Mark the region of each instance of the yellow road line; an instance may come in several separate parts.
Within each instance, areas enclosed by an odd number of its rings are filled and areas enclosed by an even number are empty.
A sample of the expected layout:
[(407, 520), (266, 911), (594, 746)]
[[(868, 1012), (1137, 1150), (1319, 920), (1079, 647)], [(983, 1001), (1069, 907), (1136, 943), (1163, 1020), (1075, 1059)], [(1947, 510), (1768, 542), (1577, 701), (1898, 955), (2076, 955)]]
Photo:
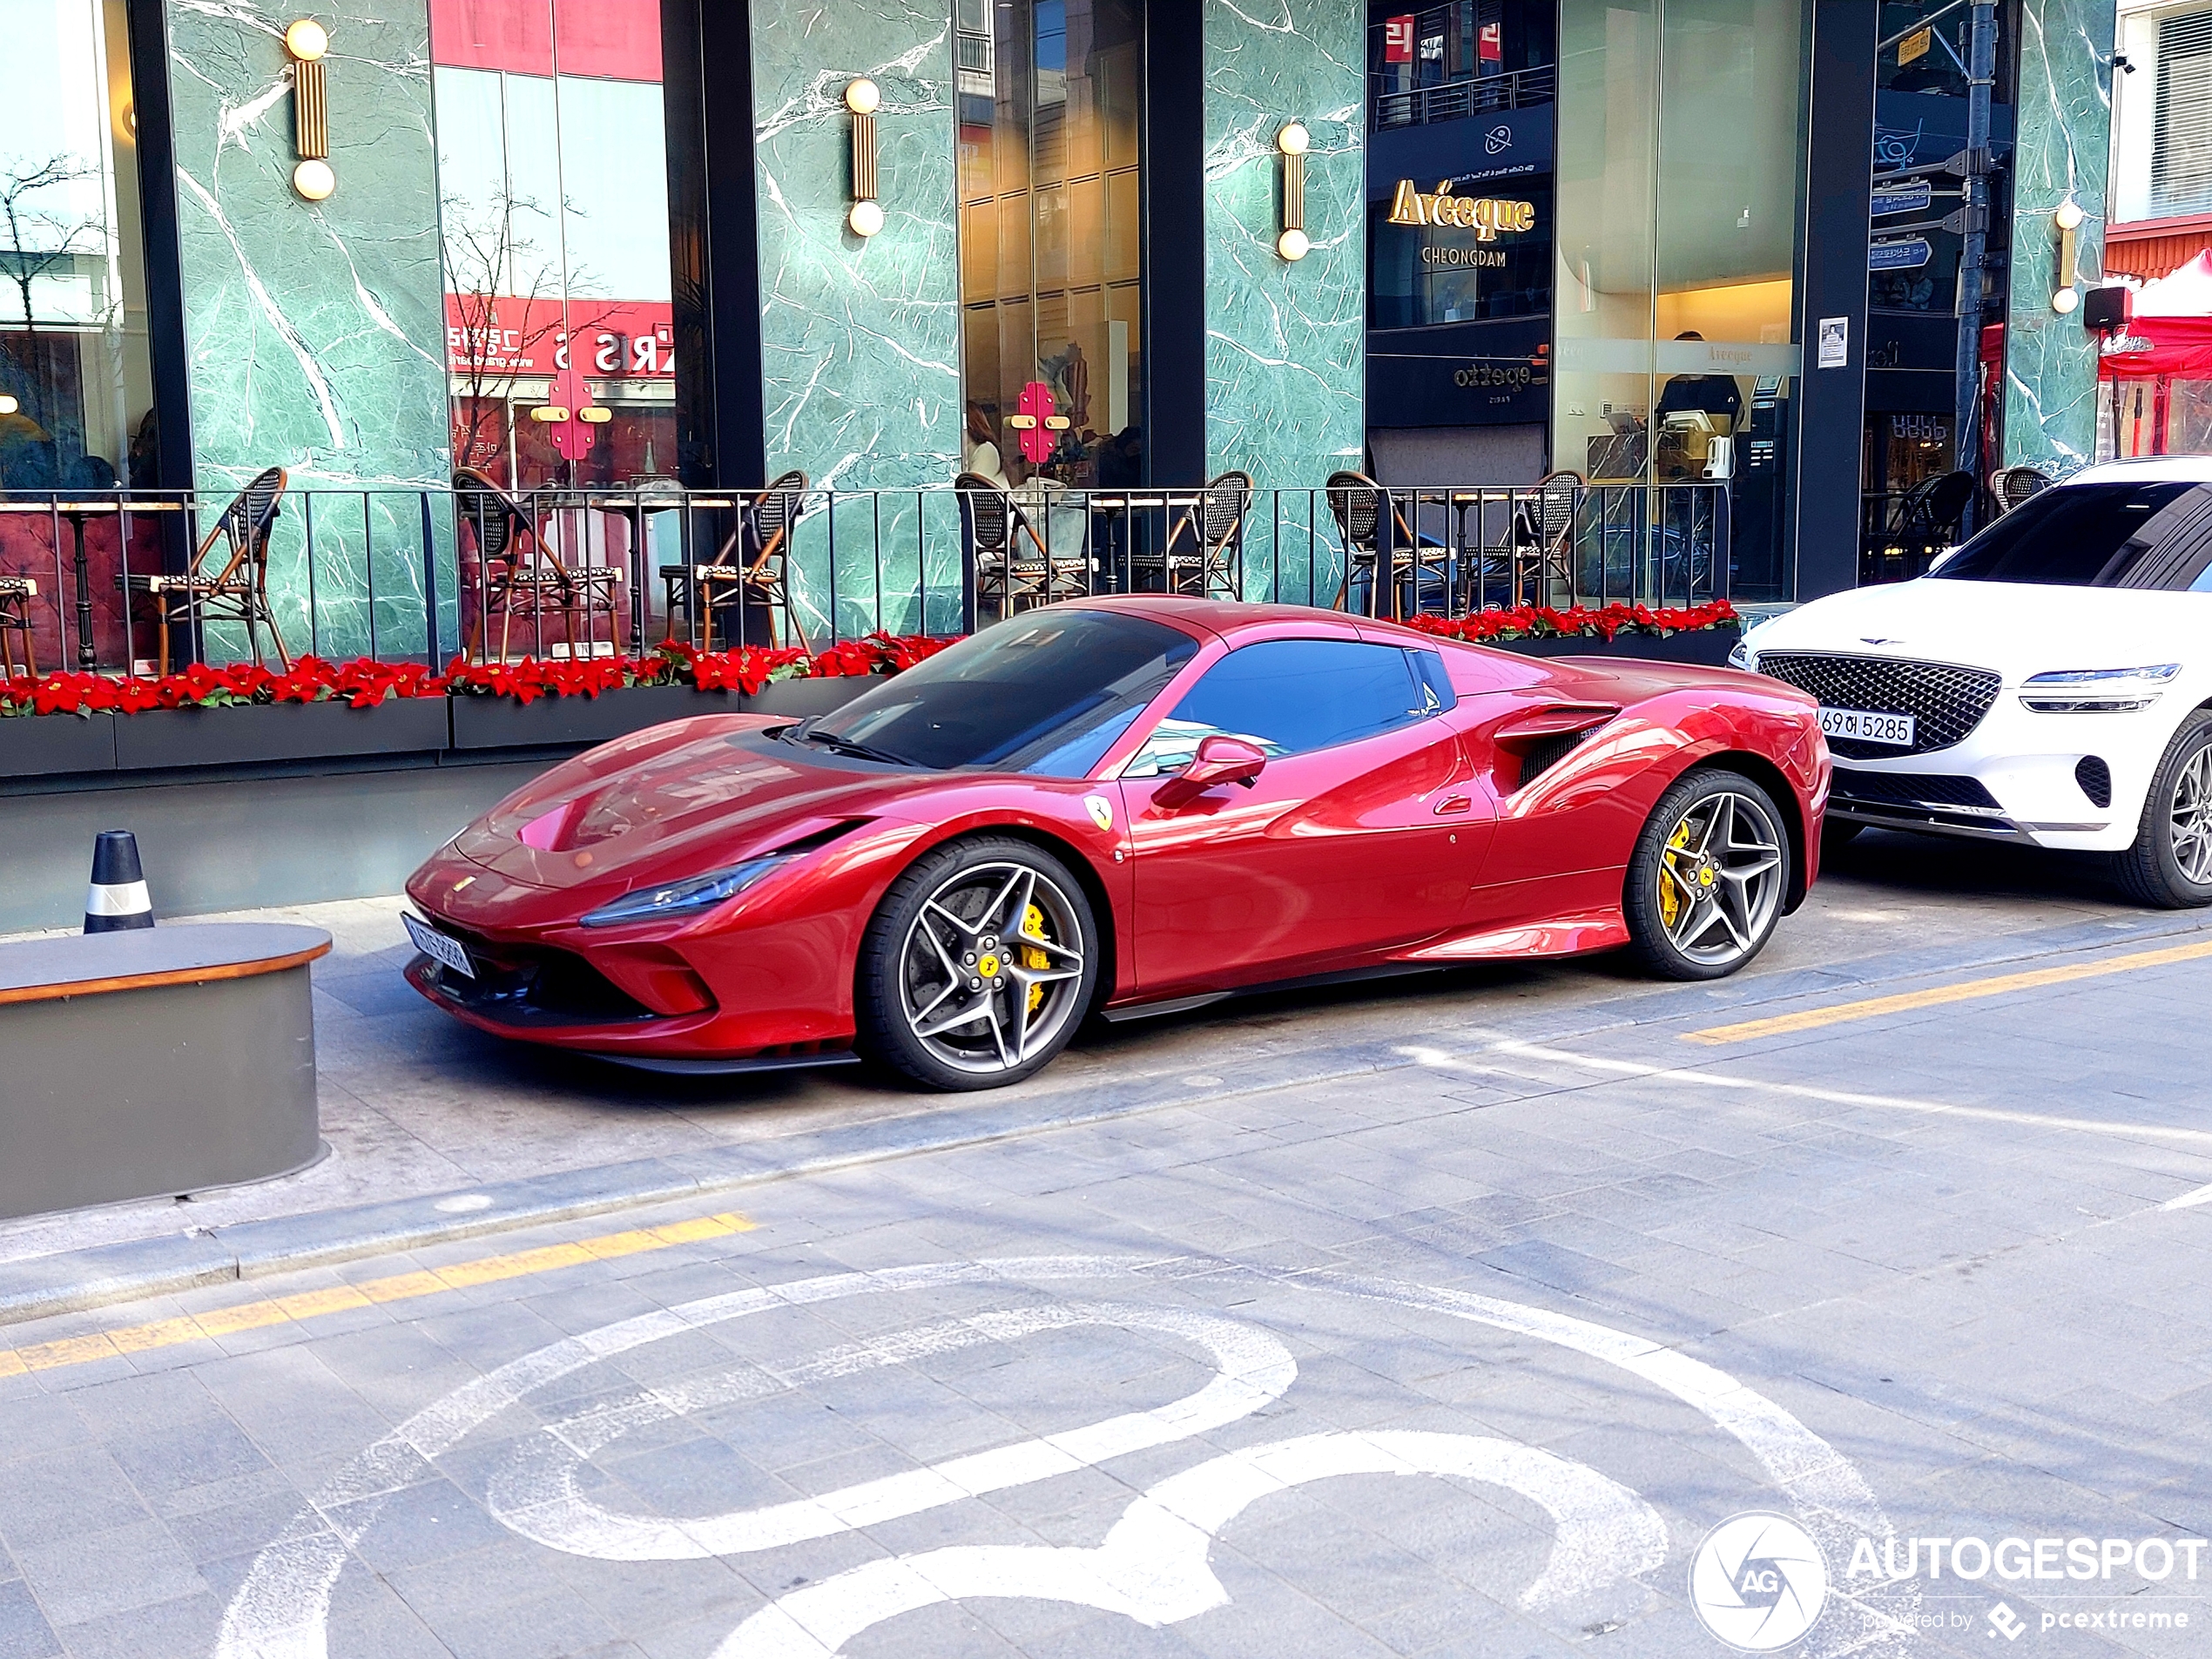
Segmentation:
[(1852, 1001), (1682, 1034), (1683, 1040), (1707, 1044), (1731, 1043), (2107, 975), (2212, 957), (2212, 941), (2092, 961), (2006, 974), (1917, 991)]
[(322, 1314), (401, 1301), (752, 1231), (758, 1224), (738, 1212), (729, 1212), (658, 1227), (634, 1230), (348, 1285), (343, 1285), (17, 1349), (0, 1349), (0, 1379), (310, 1318)]

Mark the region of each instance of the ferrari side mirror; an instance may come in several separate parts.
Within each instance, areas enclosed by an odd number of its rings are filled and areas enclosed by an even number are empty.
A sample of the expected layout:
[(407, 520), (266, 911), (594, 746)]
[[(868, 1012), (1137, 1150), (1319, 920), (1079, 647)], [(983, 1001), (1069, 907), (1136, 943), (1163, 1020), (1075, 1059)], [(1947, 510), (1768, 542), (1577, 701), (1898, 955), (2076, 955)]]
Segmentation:
[(1251, 786), (1266, 765), (1265, 751), (1244, 738), (1216, 733), (1201, 738), (1193, 759), (1179, 774), (1180, 781), (1197, 790), (1222, 784), (1235, 783)]

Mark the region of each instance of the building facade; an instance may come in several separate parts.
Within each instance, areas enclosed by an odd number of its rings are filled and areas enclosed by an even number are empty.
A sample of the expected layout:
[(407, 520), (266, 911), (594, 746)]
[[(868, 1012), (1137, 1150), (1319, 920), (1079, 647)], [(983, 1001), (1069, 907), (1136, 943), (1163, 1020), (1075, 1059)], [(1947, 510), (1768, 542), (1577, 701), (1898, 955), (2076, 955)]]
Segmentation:
[[(1963, 132), (1956, 11), (1916, 0), (1467, 0), (1408, 13), (1329, 0), (1276, 0), (1263, 17), (1226, 0), (374, 0), (338, 15), (255, 0), (5, 0), (13, 49), (0, 68), (1, 489), (189, 489), (219, 497), (266, 468), (358, 503), (277, 548), (274, 585), (354, 645), (436, 614), (456, 531), (421, 505), (464, 467), (509, 487), (755, 486), (793, 470), (819, 488), (912, 492), (970, 473), (1076, 486), (1190, 485), (1231, 469), (1291, 490), (1370, 466), (1386, 482), (1526, 484), (1554, 467), (1629, 485), (1711, 478), (1727, 484), (1737, 593), (1785, 602), (1858, 579), (1858, 498), (1946, 455), (1955, 253), (1941, 231), (1902, 253), (1871, 218), (1874, 174), (1939, 167)], [(2052, 294), (2097, 274), (2106, 131), (2111, 0), (2003, 0), (1995, 245), (2014, 255), (1993, 286), (1992, 439), (2008, 461), (2089, 452), (2094, 355)], [(801, 550), (821, 587), (895, 544), (941, 568), (956, 551), (911, 494), (814, 516)], [(2047, 270), (2051, 213), (2069, 199), (2087, 209), (2070, 274)], [(871, 536), (837, 540), (840, 514), (867, 510)], [(939, 626), (925, 604), (870, 623)]]

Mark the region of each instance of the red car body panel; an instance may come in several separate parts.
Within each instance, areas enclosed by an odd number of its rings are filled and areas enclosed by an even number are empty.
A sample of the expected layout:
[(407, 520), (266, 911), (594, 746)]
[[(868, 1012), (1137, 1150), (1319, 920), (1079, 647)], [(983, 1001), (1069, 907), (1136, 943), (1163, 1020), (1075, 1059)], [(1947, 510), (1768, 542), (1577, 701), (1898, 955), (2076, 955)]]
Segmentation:
[[(1723, 756), (1759, 778), (1793, 822), (1792, 906), (1814, 878), (1830, 767), (1811, 698), (1779, 683), (1723, 669), (1519, 657), (1323, 610), (1146, 597), (1076, 602), (1136, 613), (1190, 633), (1200, 649), (1083, 779), (833, 763), (764, 735), (786, 721), (751, 715), (703, 716), (634, 734), (552, 768), (464, 830), (416, 872), (407, 892), (427, 919), (461, 938), (489, 974), (567, 974), (581, 990), (562, 1013), (451, 981), (418, 956), (408, 979), (457, 1017), (499, 1034), (620, 1057), (772, 1061), (841, 1052), (853, 1040), (855, 962), (868, 921), (898, 873), (927, 849), (974, 832), (1009, 833), (1048, 844), (1085, 882), (1108, 951), (1102, 1002), (1122, 1008), (1360, 968), (1588, 952), (1623, 944), (1622, 878), (1636, 835), (1664, 790), (1695, 765)], [(1270, 761), (1251, 784), (1178, 790), (1172, 778), (1119, 778), (1156, 721), (1231, 648), (1286, 637), (1366, 638), (1440, 651), (1459, 700), (1453, 709), (1379, 736)], [(797, 841), (813, 847), (762, 882), (705, 914), (586, 928), (579, 918), (635, 889), (733, 866)], [(1533, 745), (1580, 729), (1590, 734), (1524, 784), (1522, 765)]]

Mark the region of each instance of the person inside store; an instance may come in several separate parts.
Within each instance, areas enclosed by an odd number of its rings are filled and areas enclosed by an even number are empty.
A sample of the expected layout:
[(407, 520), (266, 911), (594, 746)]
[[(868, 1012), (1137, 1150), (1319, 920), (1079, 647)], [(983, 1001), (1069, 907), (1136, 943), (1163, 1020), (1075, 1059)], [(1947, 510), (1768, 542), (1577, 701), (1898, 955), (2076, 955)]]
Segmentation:
[[(1703, 412), (1713, 415), (1717, 431), (1732, 431), (1743, 407), (1740, 389), (1734, 375), (1694, 374), (1670, 376), (1662, 392), (1656, 411), (1661, 422), (1671, 413)], [(1703, 341), (1704, 337), (1696, 330), (1686, 330), (1675, 336), (1677, 341)]]
[(980, 403), (972, 401), (967, 405), (966, 418), (967, 445), (964, 470), (981, 476), (1001, 489), (1010, 488), (1001, 456), (994, 437), (991, 422)]
[[(1670, 377), (1662, 389), (1656, 408), (1653, 435), (1656, 466), (1662, 479), (1696, 478), (1706, 475), (1715, 440), (1733, 432), (1743, 409), (1743, 399), (1737, 378), (1729, 374), (1683, 374)], [(1677, 341), (1703, 341), (1703, 334), (1689, 329), (1675, 336)]]

